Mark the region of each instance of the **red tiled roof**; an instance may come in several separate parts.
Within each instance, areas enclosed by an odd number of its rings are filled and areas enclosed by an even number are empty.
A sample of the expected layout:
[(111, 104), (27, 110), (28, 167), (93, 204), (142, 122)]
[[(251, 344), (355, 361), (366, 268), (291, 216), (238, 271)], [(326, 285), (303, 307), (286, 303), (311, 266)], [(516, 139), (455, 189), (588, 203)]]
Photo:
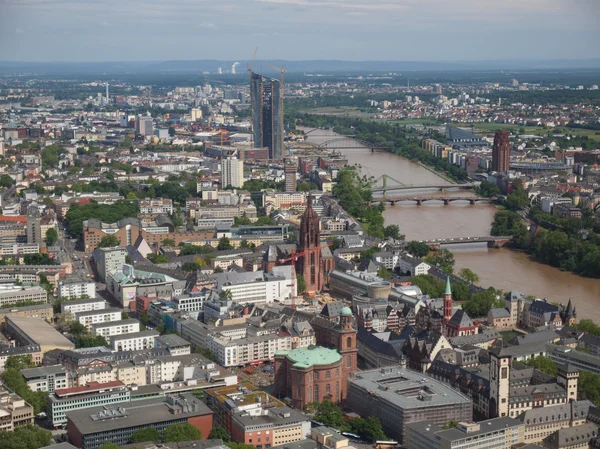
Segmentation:
[(55, 390), (56, 396), (67, 396), (75, 394), (88, 393), (95, 392), (101, 390), (114, 388), (125, 385), (122, 382), (117, 380), (118, 381), (113, 381), (104, 383), (94, 382), (89, 382), (88, 385), (69, 388)]
[(78, 204), (82, 205), (91, 204), (91, 198), (79, 198), (77, 201)]
[(0, 215), (0, 222), (17, 222), (26, 223), (27, 221), (27, 217), (25, 216), (10, 216)]

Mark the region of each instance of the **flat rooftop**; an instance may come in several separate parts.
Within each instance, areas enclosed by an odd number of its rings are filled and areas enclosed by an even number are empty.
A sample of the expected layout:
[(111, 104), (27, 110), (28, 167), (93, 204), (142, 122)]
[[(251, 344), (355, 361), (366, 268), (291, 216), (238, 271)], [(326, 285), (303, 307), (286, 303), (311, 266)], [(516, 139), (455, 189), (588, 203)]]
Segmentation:
[(44, 366), (36, 368), (25, 369), (21, 370), (22, 376), (26, 379), (38, 378), (43, 376), (61, 374), (61, 373), (66, 374), (66, 368), (62, 365), (53, 365), (49, 366)]
[[(169, 404), (166, 398), (157, 398), (113, 405), (96, 407), (67, 412), (67, 419), (84, 435), (95, 433), (148, 425), (172, 420), (212, 414), (213, 412), (202, 402), (189, 393), (178, 395), (180, 404)], [(180, 405), (185, 403), (185, 409)], [(177, 410), (177, 414), (172, 412)]]
[(412, 409), (462, 403), (472, 403), (469, 398), (453, 389), (449, 386), (426, 375), (397, 367), (382, 368), (375, 370), (359, 372), (351, 376), (348, 381), (349, 389), (355, 387), (368, 392), (373, 396), (378, 396), (390, 403), (403, 409)]
[(122, 313), (122, 309), (113, 307), (109, 308), (103, 309), (88, 311), (75, 313), (77, 318), (81, 317), (99, 315), (118, 312), (118, 313)]
[(18, 328), (37, 344), (45, 348), (52, 347), (60, 349), (70, 349), (75, 347), (75, 345), (63, 335), (55, 329), (47, 322), (40, 318), (13, 316), (7, 316), (7, 322), (12, 322), (14, 326)]
[(145, 330), (145, 331), (111, 336), (111, 341), (116, 341), (127, 340), (136, 338), (153, 337), (157, 337), (161, 334), (157, 331), (153, 330)]

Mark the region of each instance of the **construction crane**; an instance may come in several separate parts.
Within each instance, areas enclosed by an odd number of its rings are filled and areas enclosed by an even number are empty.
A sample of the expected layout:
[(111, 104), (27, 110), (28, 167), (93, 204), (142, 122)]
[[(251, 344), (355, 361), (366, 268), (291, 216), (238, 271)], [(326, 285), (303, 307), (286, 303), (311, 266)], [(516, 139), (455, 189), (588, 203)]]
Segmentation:
[(306, 249), (299, 253), (295, 253), (293, 248), (289, 257), (278, 259), (279, 264), (284, 264), (291, 261), (292, 291), (291, 293), (292, 297), (292, 308), (295, 309), (296, 307), (296, 279), (295, 262), (302, 257), (309, 255), (313, 252), (320, 251), (324, 247), (328, 247), (333, 245), (333, 242), (329, 242), (324, 246), (319, 246), (312, 248)]
[(251, 77), (253, 70), (253, 68), (255, 61), (258, 49), (258, 47), (256, 47), (254, 51), (252, 59), (250, 64), (247, 68), (248, 73), (249, 71), (250, 77)]

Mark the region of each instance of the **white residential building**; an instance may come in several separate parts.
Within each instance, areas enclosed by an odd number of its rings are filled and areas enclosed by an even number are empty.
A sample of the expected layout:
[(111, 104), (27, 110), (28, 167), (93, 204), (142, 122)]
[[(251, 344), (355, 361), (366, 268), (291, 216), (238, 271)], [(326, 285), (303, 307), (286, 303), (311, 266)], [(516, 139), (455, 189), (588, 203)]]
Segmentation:
[(58, 297), (62, 299), (65, 298), (69, 299), (72, 298), (78, 298), (84, 296), (91, 298), (95, 297), (95, 293), (96, 291), (94, 282), (85, 280), (60, 280), (58, 283)]
[(118, 308), (106, 308), (108, 309), (94, 310), (85, 312), (81, 312), (76, 314), (76, 321), (77, 321), (90, 329), (92, 324), (100, 323), (111, 322), (117, 321), (122, 319), (122, 310)]
[(270, 303), (275, 301), (282, 302), (291, 299), (292, 295), (291, 267), (287, 266), (283, 266), (273, 268), (272, 273), (263, 273), (262, 271), (238, 273), (236, 272), (220, 273), (212, 276), (216, 284), (217, 291), (227, 291), (231, 292), (231, 297), (234, 302), (243, 303)]
[(74, 314), (84, 312), (94, 311), (106, 309), (108, 307), (108, 303), (104, 299), (98, 298), (83, 300), (66, 301), (61, 303), (61, 313), (70, 312)]
[(135, 319), (127, 319), (123, 320), (120, 320), (108, 322), (92, 324), (90, 327), (93, 335), (107, 337), (118, 335), (128, 334), (140, 332), (140, 322)]
[(157, 199), (145, 199), (140, 201), (139, 205), (140, 209), (140, 213), (145, 214), (169, 214), (169, 215), (173, 213), (173, 204), (171, 199), (155, 198)]
[(111, 348), (116, 351), (131, 351), (155, 348), (155, 339), (161, 334), (153, 329), (144, 331), (110, 337), (111, 343)]
[(241, 188), (244, 183), (244, 166), (243, 161), (239, 160), (236, 158), (228, 158), (222, 160), (221, 179), (221, 184), (222, 188), (230, 186), (236, 188)]
[(123, 247), (115, 247), (113, 248), (98, 248), (93, 251), (93, 258), (95, 262), (100, 282), (105, 282), (107, 274), (115, 272), (121, 269), (125, 263), (125, 259), (127, 255), (127, 249)]

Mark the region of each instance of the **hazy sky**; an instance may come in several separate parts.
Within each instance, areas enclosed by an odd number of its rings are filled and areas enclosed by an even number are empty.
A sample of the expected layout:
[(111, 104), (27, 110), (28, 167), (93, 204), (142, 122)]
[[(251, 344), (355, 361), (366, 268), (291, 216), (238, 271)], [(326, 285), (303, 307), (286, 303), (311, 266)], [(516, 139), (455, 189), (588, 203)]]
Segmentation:
[(600, 58), (600, 0), (0, 0), (0, 60), (23, 61), (89, 61), (203, 59), (250, 59), (255, 47), (259, 47), (258, 59), (424, 60), (428, 61), (518, 59), (557, 59)]

